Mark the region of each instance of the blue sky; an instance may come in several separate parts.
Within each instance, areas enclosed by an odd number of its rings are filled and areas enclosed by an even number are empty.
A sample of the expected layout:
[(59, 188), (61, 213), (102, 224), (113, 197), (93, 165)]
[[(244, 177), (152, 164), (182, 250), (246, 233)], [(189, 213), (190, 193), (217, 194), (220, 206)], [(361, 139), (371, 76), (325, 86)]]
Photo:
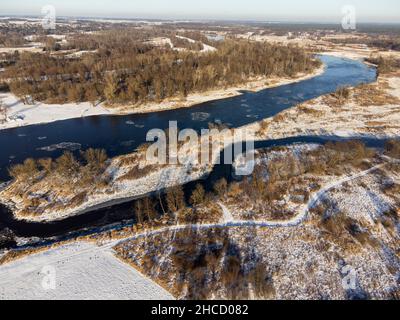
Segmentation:
[(194, 1), (186, 0), (0, 0), (0, 15), (40, 15), (42, 6), (50, 4), (54, 5), (58, 15), (63, 16), (119, 17), (134, 18), (152, 18), (229, 19), (276, 20), (291, 21), (318, 21), (341, 22), (341, 8), (345, 5), (354, 5), (357, 11), (358, 21), (389, 22), (400, 22), (400, 0), (394, 0), (270, 0), (198, 0)]

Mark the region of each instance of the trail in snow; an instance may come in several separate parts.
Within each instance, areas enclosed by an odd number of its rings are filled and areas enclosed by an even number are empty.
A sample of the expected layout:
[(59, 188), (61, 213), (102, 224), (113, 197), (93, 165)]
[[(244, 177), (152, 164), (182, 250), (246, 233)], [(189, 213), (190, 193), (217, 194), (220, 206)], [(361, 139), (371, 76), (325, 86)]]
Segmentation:
[[(271, 228), (281, 228), (296, 227), (306, 220), (310, 211), (327, 192), (345, 183), (365, 176), (385, 166), (387, 164), (380, 164), (358, 174), (346, 177), (334, 183), (327, 185), (316, 193), (310, 200), (301, 213), (289, 220), (281, 221), (252, 221), (234, 220), (232, 214), (228, 208), (220, 202), (219, 205), (223, 212), (223, 222), (212, 224), (202, 224), (178, 225), (166, 227), (138, 234), (128, 238), (109, 241), (105, 241), (101, 245), (77, 252), (66, 255), (61, 259), (58, 257), (53, 260), (49, 258), (48, 262), (53, 263), (67, 260), (74, 257), (97, 251), (102, 252), (111, 250), (115, 246), (121, 243), (128, 241), (136, 240), (168, 232), (176, 232), (189, 229), (196, 230), (204, 230), (216, 228), (243, 228), (248, 227)], [(0, 275), (0, 282), (5, 277), (0, 274)], [(34, 263), (31, 267), (35, 267)]]
[(221, 208), (223, 212), (223, 221), (225, 222), (229, 222), (234, 221), (233, 215), (232, 214), (230, 210), (224, 205), (220, 202), (218, 204)]
[(175, 232), (189, 229), (196, 230), (204, 230), (216, 228), (237, 228), (248, 227), (271, 228), (280, 228), (295, 227), (299, 225), (307, 219), (310, 210), (315, 207), (315, 206), (325, 193), (345, 183), (365, 176), (385, 166), (387, 164), (381, 164), (354, 175), (346, 177), (334, 183), (327, 185), (312, 196), (307, 205), (301, 213), (289, 220), (281, 221), (252, 221), (234, 220), (232, 215), (228, 209), (223, 204), (219, 203), (220, 206), (223, 211), (224, 222), (215, 224), (203, 224), (181, 225), (172, 226), (142, 233), (129, 238), (113, 242), (113, 246), (122, 242), (135, 240), (157, 235), (167, 232)]
[[(70, 245), (63, 246), (12, 262), (0, 267), (0, 282), (4, 290), (0, 290), (0, 294), (3, 298), (12, 296), (21, 298), (27, 292), (26, 298), (32, 299), (51, 298), (68, 298), (71, 289), (77, 297), (84, 297), (86, 293), (86, 287), (91, 287), (103, 297), (111, 298), (120, 297), (140, 298), (158, 296), (164, 298), (171, 298), (168, 294), (156, 285), (148, 278), (138, 273), (129, 273), (128, 266), (124, 269), (116, 260), (111, 259), (114, 246), (125, 242), (144, 238), (169, 232), (176, 232), (189, 229), (198, 230), (204, 230), (216, 228), (242, 228), (246, 227), (273, 228), (281, 228), (298, 226), (307, 219), (310, 210), (315, 206), (325, 193), (345, 183), (365, 176), (381, 168), (386, 164), (381, 164), (355, 175), (346, 177), (319, 190), (310, 200), (302, 212), (292, 219), (285, 221), (235, 221), (229, 209), (221, 203), (219, 204), (223, 212), (223, 222), (215, 224), (191, 225), (178, 225), (138, 234), (133, 237), (105, 242), (99, 246), (93, 245), (80, 247), (77, 242), (75, 250), (63, 250)], [(53, 294), (44, 292), (39, 286), (40, 270), (44, 265), (53, 265), (65, 271), (71, 266), (75, 272), (80, 272), (87, 267), (86, 273), (93, 270), (90, 264), (94, 264), (95, 275), (86, 277), (77, 277), (78, 281), (73, 281), (74, 277), (67, 272), (60, 272), (62, 287)], [(117, 275), (113, 276), (111, 270), (118, 270)], [(108, 271), (99, 266), (109, 265)], [(112, 288), (106, 285), (109, 281), (113, 283)], [(123, 286), (128, 282), (130, 286)]]

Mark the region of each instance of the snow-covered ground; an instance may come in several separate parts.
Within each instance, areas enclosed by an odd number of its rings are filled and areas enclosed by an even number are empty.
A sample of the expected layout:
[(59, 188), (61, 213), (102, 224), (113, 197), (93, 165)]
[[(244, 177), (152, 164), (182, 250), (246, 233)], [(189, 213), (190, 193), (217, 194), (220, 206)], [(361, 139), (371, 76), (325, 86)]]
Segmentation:
[(86, 54), (90, 54), (95, 53), (98, 51), (96, 50), (83, 50), (75, 52), (74, 52), (65, 56), (67, 58), (79, 58)]
[(155, 300), (174, 299), (169, 293), (133, 268), (117, 259), (109, 247), (100, 247), (87, 243), (74, 243), (40, 253), (0, 266), (0, 300), (13, 299), (53, 300), (74, 299), (85, 300), (94, 299), (98, 300), (113, 299), (132, 300), (136, 299)]
[[(136, 235), (119, 243), (119, 248), (124, 250), (124, 259), (140, 267), (142, 261), (150, 256), (156, 261), (162, 261), (163, 267), (147, 268), (148, 275), (161, 283), (165, 283), (164, 274), (173, 286), (175, 277), (174, 264), (170, 257), (178, 233), (189, 228), (204, 236), (205, 242), (210, 241), (210, 230), (231, 228), (228, 234), (230, 243), (235, 243), (235, 250), (239, 251), (246, 271), (252, 269), (257, 257), (266, 263), (266, 271), (271, 274), (274, 299), (350, 299), (354, 298), (387, 299), (392, 292), (398, 292), (398, 273), (400, 262), (393, 249), (398, 247), (398, 235), (392, 234), (380, 226), (376, 218), (382, 215), (395, 204), (394, 200), (382, 195), (381, 185), (375, 181), (380, 171), (385, 169), (385, 165), (378, 165), (370, 169), (350, 176), (345, 176), (324, 186), (311, 197), (306, 207), (293, 218), (287, 221), (240, 221), (234, 219), (235, 213), (220, 202), (224, 215), (224, 222), (217, 224), (208, 224), (184, 226), (171, 226)], [(338, 223), (337, 227), (342, 233), (341, 237), (326, 231), (321, 223), (323, 217), (309, 211), (325, 199), (333, 199), (333, 207), (338, 206), (336, 214), (341, 213), (369, 232), (369, 239), (379, 239), (379, 245), (372, 246), (352, 238), (346, 228)], [(219, 292), (213, 292), (218, 298), (227, 296)], [(213, 281), (218, 281), (213, 269)], [(360, 185), (364, 183), (369, 186), (366, 189)], [(333, 210), (327, 206), (326, 211)], [(203, 244), (198, 242), (199, 248)], [(184, 290), (181, 296), (185, 297)], [(198, 287), (203, 290), (203, 285)]]
[(0, 99), (8, 109), (7, 115), (8, 117), (8, 121), (4, 123), (0, 123), (0, 130), (5, 129), (30, 125), (44, 123), (48, 123), (61, 120), (84, 117), (88, 116), (109, 114), (112, 112), (101, 105), (95, 106), (88, 102), (77, 104), (52, 104), (36, 103), (31, 105), (25, 104), (19, 99), (11, 93), (0, 93)]
[[(356, 101), (350, 101), (341, 107), (331, 107), (324, 102), (324, 96), (319, 98), (306, 102), (299, 106), (295, 106), (282, 112), (277, 119), (267, 119), (267, 127), (258, 138), (261, 139), (278, 139), (290, 136), (303, 136), (308, 135), (348, 137), (365, 137), (394, 138), (399, 136), (400, 130), (400, 105), (396, 103), (380, 105), (360, 106)], [(378, 86), (386, 80), (389, 86), (384, 92), (394, 97), (400, 98), (400, 82), (398, 77), (388, 77), (384, 76), (381, 81), (377, 83)], [(259, 123), (254, 123), (247, 126), (247, 129), (257, 132), (259, 128)]]
[(36, 52), (34, 53), (42, 52), (43, 50), (43, 49), (35, 45), (35, 46), (18, 47), (12, 48), (6, 47), (8, 48), (0, 48), (0, 54), (3, 53), (14, 53), (15, 51), (22, 52)]
[[(149, 43), (150, 43), (157, 46), (168, 46), (172, 49), (178, 51), (184, 51), (188, 50), (184, 48), (175, 47), (170, 38), (166, 37), (158, 37), (150, 40)], [(213, 52), (217, 50), (216, 48), (209, 45), (207, 45), (203, 43), (203, 49), (199, 52), (204, 53)], [(186, 37), (180, 36), (176, 36), (177, 38), (186, 40), (191, 43), (195, 43), (196, 41), (192, 39)]]
[[(152, 298), (165, 298), (163, 289), (159, 288), (127, 265), (123, 265), (112, 256), (111, 248), (119, 244), (124, 244), (134, 240), (141, 240), (171, 232), (176, 232), (191, 228), (197, 231), (202, 231), (218, 228), (232, 228), (236, 230), (231, 234), (235, 237), (246, 232), (244, 229), (256, 227), (268, 228), (268, 231), (260, 229), (260, 238), (255, 239), (252, 245), (262, 252), (269, 262), (280, 264), (281, 259), (292, 267), (280, 268), (280, 275), (274, 275), (274, 282), (278, 299), (315, 299), (322, 291), (328, 296), (338, 299), (346, 298), (344, 288), (340, 287), (341, 279), (336, 260), (323, 258), (326, 252), (310, 242), (321, 237), (317, 227), (309, 221), (304, 225), (304, 221), (310, 219), (310, 210), (323, 199), (333, 197), (345, 213), (361, 222), (377, 209), (378, 215), (389, 209), (380, 202), (392, 202), (389, 198), (381, 199), (371, 193), (381, 194), (380, 187), (374, 187), (375, 182), (372, 175), (385, 167), (381, 164), (367, 170), (343, 177), (326, 185), (313, 195), (305, 207), (292, 219), (285, 221), (247, 221), (235, 220), (234, 215), (224, 204), (219, 203), (224, 213), (224, 221), (214, 224), (190, 225), (178, 225), (165, 227), (140, 233), (124, 240), (111, 241), (99, 247), (89, 244), (75, 243), (22, 259), (0, 267), (0, 299), (22, 298), (27, 299), (83, 299), (90, 298), (97, 299), (122, 298), (139, 299), (150, 293)], [(385, 297), (386, 291), (395, 288), (395, 277), (387, 271), (388, 265), (398, 268), (398, 260), (388, 261), (391, 249), (385, 245), (387, 257), (382, 257), (377, 250), (368, 248), (355, 255), (348, 256), (345, 248), (334, 248), (343, 254), (342, 262), (355, 268), (357, 272), (357, 279), (362, 287), (379, 299)], [(45, 271), (55, 274), (56, 290), (43, 290), (42, 283), (46, 277)], [(368, 183), (369, 191), (367, 195), (356, 188), (365, 178)], [(295, 282), (300, 273), (304, 274), (311, 267), (319, 272), (310, 273), (310, 277)], [(379, 230), (380, 237), (390, 244), (392, 239)], [(349, 196), (346, 185), (355, 184), (357, 186)], [(308, 241), (298, 240), (307, 233)], [(349, 213), (346, 207), (350, 208), (356, 215)], [(374, 219), (369, 219), (369, 224), (375, 224)], [(373, 282), (374, 277), (379, 277), (379, 282)], [(285, 258), (278, 252), (286, 252)], [(358, 199), (348, 203), (348, 199)], [(121, 285), (128, 282), (132, 286)], [(264, 235), (268, 240), (261, 240)], [(285, 227), (285, 233), (280, 229)], [(294, 146), (295, 151), (300, 147)], [(291, 291), (292, 286), (297, 289)]]
[[(203, 48), (200, 52), (204, 53), (209, 52), (213, 52), (217, 50), (216, 48), (206, 44), (202, 43), (203, 47)], [(178, 38), (186, 40), (190, 42), (191, 43), (195, 43), (196, 41), (192, 39), (186, 37), (180, 36), (175, 36)]]

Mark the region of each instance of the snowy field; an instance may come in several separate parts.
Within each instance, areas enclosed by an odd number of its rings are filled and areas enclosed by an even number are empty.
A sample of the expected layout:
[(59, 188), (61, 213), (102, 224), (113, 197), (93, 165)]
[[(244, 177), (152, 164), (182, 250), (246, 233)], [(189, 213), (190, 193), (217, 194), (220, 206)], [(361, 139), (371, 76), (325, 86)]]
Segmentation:
[(16, 299), (39, 300), (70, 300), (79, 299), (88, 300), (92, 299), (99, 300), (114, 299), (135, 300), (144, 299), (149, 300), (158, 299), (165, 300), (174, 299), (169, 293), (147, 278), (142, 275), (133, 268), (117, 259), (109, 247), (100, 247), (86, 243), (74, 243), (24, 258), (0, 267), (0, 300)]

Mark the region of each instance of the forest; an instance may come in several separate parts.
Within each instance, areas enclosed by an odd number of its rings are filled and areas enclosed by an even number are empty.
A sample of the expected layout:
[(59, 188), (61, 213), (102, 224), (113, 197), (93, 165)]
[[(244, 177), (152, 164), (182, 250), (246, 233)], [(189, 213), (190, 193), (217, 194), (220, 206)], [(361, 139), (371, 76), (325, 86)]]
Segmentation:
[(174, 40), (178, 46), (186, 48), (186, 50), (174, 50), (168, 46), (158, 46), (142, 40), (150, 34), (135, 33), (120, 31), (109, 31), (89, 37), (77, 37), (69, 43), (71, 47), (89, 50), (96, 50), (77, 58), (71, 58), (61, 55), (52, 55), (50, 50), (45, 53), (22, 53), (15, 57), (16, 62), (2, 73), (2, 78), (8, 82), (11, 91), (25, 101), (39, 101), (48, 103), (89, 102), (95, 104), (105, 101), (109, 104), (126, 104), (137, 105), (151, 101), (158, 102), (170, 97), (184, 97), (191, 93), (237, 85), (255, 77), (269, 77), (273, 76), (292, 77), (299, 73), (309, 72), (320, 66), (320, 61), (314, 59), (311, 54), (296, 46), (285, 46), (266, 43), (257, 43), (244, 40), (227, 40), (213, 44), (218, 50), (206, 53), (198, 52), (207, 41), (204, 36), (193, 34), (183, 34), (195, 38), (196, 43), (189, 43), (183, 39)]

